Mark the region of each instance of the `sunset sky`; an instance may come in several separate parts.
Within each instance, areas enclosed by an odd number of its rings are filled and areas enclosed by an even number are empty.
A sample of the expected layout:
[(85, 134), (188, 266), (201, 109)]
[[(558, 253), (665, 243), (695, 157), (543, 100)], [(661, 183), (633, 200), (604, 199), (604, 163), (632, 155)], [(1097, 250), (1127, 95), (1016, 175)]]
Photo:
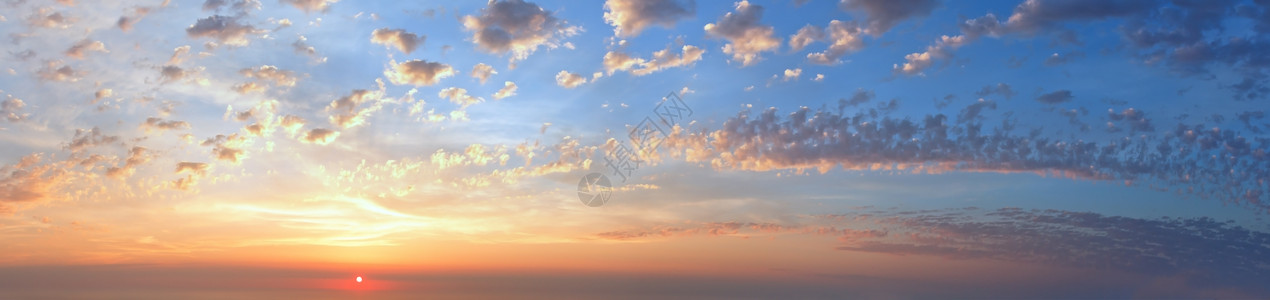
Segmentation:
[[(288, 298), (723, 298), (1270, 298), (1270, 118), (1270, 0), (1034, 0), (1020, 1), (865, 0), (719, 1), (663, 0), (554, 1), (152, 0), (2, 0), (0, 8), (0, 298), (155, 299)], [(589, 203), (578, 187), (599, 176), (612, 183), (604, 202)]]

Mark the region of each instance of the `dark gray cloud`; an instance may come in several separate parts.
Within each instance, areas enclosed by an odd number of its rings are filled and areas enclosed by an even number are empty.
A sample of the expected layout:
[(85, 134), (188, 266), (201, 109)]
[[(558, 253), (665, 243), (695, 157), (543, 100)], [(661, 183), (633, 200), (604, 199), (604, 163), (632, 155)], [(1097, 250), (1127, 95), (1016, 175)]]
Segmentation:
[(1072, 60), (1072, 59), (1084, 57), (1083, 53), (1078, 51), (1074, 51), (1065, 54), (1055, 53), (1052, 54), (1043, 61), (1043, 64), (1047, 66), (1056, 66), (1065, 64)]
[(605, 22), (613, 26), (617, 37), (632, 37), (636, 36), (649, 26), (656, 25), (671, 28), (679, 21), (694, 16), (696, 7), (694, 0), (607, 0), (604, 5), (606, 11), (603, 15)]
[(187, 35), (192, 38), (209, 38), (214, 40), (221, 44), (237, 46), (245, 46), (250, 43), (249, 36), (264, 33), (265, 30), (258, 29), (251, 25), (245, 24), (240, 22), (239, 17), (235, 17), (219, 15), (215, 15), (197, 20), (197, 22), (186, 29)]
[(553, 13), (544, 9), (533, 3), (520, 0), (506, 0), (504, 1), (492, 1), (477, 15), (469, 15), (462, 18), (465, 29), (473, 33), (472, 40), (480, 49), (493, 53), (513, 53), (513, 60), (521, 60), (541, 47), (556, 48), (561, 39), (576, 34), (581, 28), (568, 25), (566, 21), (555, 17)]
[[(1113, 111), (1108, 117), (1115, 126), (1130, 132), (1125, 137), (1100, 140), (1048, 138), (1035, 134), (1017, 134), (1009, 120), (996, 127), (984, 126), (985, 113), (997, 107), (994, 101), (981, 100), (963, 107), (954, 121), (943, 113), (921, 117), (892, 118), (876, 110), (856, 112), (852, 115), (804, 108), (782, 116), (774, 108), (755, 112), (745, 110), (726, 120), (716, 130), (690, 129), (671, 135), (664, 143), (665, 155), (725, 170), (769, 171), (778, 170), (815, 170), (823, 172), (839, 168), (851, 170), (903, 170), (920, 173), (973, 172), (1034, 173), (1038, 175), (1123, 182), (1130, 185), (1147, 185), (1179, 193), (1236, 204), (1258, 211), (1270, 212), (1270, 158), (1270, 138), (1247, 137), (1235, 130), (1204, 124), (1179, 125), (1173, 130), (1158, 131), (1145, 113), (1136, 109)], [(1040, 128), (1020, 128), (1024, 132)]]
[(182, 130), (189, 129), (190, 125), (188, 122), (175, 120), (165, 120), (161, 118), (151, 117), (146, 119), (146, 121), (139, 126), (147, 131), (157, 131)]
[(1114, 122), (1118, 122), (1129, 128), (1133, 132), (1150, 132), (1155, 131), (1155, 127), (1152, 125), (1151, 120), (1146, 117), (1146, 113), (1132, 108), (1127, 108), (1118, 113), (1113, 110), (1108, 110), (1108, 119)]
[(26, 120), (31, 114), (23, 112), (25, 106), (26, 106), (25, 102), (20, 99), (7, 96), (7, 99), (0, 103), (0, 118), (9, 122), (18, 122)]
[(94, 127), (91, 129), (77, 129), (71, 141), (65, 146), (73, 153), (100, 145), (105, 145), (118, 143), (122, 140), (119, 136), (105, 135), (98, 127)]
[(861, 88), (856, 90), (851, 97), (839, 99), (838, 104), (838, 108), (840, 112), (847, 107), (855, 107), (872, 100), (876, 97), (875, 93), (870, 90), (865, 90)]
[(1157, 6), (1161, 2), (1156, 0), (1031, 0), (1022, 3), (1015, 7), (1013, 13), (1005, 24), (1009, 30), (1033, 33), (1043, 29), (1052, 29), (1064, 22), (1096, 20), (1142, 14)]
[[(1073, 31), (1066, 29), (1064, 24), (1069, 22), (1113, 19), (1121, 21), (1120, 32), (1128, 47), (1140, 60), (1163, 65), (1181, 75), (1204, 75), (1223, 81), (1222, 85), (1231, 90), (1237, 99), (1258, 99), (1270, 94), (1270, 86), (1265, 83), (1270, 74), (1270, 35), (1262, 34), (1231, 36), (1224, 33), (1232, 20), (1251, 21), (1253, 32), (1270, 33), (1270, 5), (1263, 1), (1248, 2), (1232, 0), (1192, 1), (1121, 0), (1071, 0), (1063, 1), (1031, 0), (1018, 5), (1011, 16), (1003, 21), (992, 14), (962, 22), (960, 31), (971, 40), (984, 36), (1000, 36), (1010, 34), (1036, 35), (1053, 33), (1060, 39), (1078, 40)], [(1061, 56), (1047, 58), (1046, 65), (1061, 64), (1067, 58)], [(1219, 74), (1211, 72), (1212, 68), (1230, 68), (1235, 74)]]
[(879, 35), (888, 31), (898, 23), (907, 19), (927, 16), (941, 4), (938, 0), (842, 0), (839, 5), (843, 10), (864, 12), (867, 16), (866, 24), (870, 34)]
[(1240, 226), (1231, 221), (1221, 221), (1206, 217), (1186, 218), (1171, 217), (1139, 218), (1060, 210), (1025, 210), (1017, 208), (984, 209), (973, 207), (923, 210), (919, 211), (862, 207), (846, 213), (806, 216), (779, 222), (733, 221), (699, 222), (681, 222), (597, 233), (595, 238), (624, 241), (707, 236), (748, 237), (756, 235), (803, 234), (836, 238), (838, 250), (899, 255), (935, 256), (955, 260), (990, 260), (1031, 263), (1104, 272), (1113, 271), (1137, 273), (1154, 278), (1181, 277), (1190, 291), (1208, 288), (1232, 288), (1247, 296), (1270, 294), (1263, 282), (1270, 279), (1270, 241), (1270, 233)]
[(1046, 104), (1057, 104), (1071, 101), (1074, 97), (1070, 90), (1059, 90), (1052, 92), (1043, 94), (1037, 97), (1036, 101)]
[(839, 250), (874, 252), (904, 255), (932, 255), (955, 259), (988, 259), (1037, 263), (1084, 268), (1121, 270), (1161, 276), (1184, 276), (1192, 284), (1208, 286), (1235, 286), (1258, 294), (1270, 293), (1261, 283), (1270, 280), (1270, 265), (1261, 262), (1270, 261), (1270, 234), (1205, 217), (1144, 219), (1103, 215), (1095, 213), (1054, 210), (1027, 210), (1005, 208), (979, 214), (974, 210), (959, 209), (915, 212), (872, 212), (873, 219), (884, 225), (880, 229), (899, 239), (863, 238), (848, 242)]
[(987, 97), (991, 95), (999, 95), (1005, 97), (1006, 99), (1010, 99), (1017, 94), (1010, 85), (1003, 83), (997, 83), (999, 84), (985, 86), (975, 93), (976, 96), (983, 97)]

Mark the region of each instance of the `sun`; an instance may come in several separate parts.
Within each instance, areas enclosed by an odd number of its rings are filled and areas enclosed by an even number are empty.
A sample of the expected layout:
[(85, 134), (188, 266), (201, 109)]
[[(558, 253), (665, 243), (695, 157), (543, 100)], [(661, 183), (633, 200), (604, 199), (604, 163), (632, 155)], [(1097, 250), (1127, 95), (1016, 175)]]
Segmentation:
[(355, 278), (356, 282), (361, 283), (363, 280), (363, 278), (359, 276)]

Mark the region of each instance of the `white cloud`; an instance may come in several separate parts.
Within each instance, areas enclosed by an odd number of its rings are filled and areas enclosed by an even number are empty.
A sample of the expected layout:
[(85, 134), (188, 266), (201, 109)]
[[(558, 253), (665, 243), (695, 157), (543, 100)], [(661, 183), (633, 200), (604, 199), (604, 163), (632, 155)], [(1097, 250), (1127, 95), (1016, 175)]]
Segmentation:
[(483, 63), (479, 63), (474, 66), (471, 72), (471, 77), (479, 79), (482, 85), (486, 82), (491, 75), (497, 74), (493, 67)]
[(560, 71), (555, 77), (557, 85), (567, 88), (571, 89), (586, 83), (587, 79), (583, 76), (575, 73), (571, 73), (566, 71)]
[(86, 52), (98, 52), (109, 53), (103, 42), (85, 39), (77, 43), (64, 52), (65, 54), (70, 57), (78, 59), (83, 59)]
[(418, 86), (429, 86), (435, 84), (441, 79), (452, 76), (456, 73), (452, 67), (448, 65), (436, 62), (431, 62), (424, 60), (412, 60), (398, 64), (394, 61), (390, 70), (386, 70), (384, 74), (391, 82), (398, 85), (407, 84)]
[(312, 12), (324, 12), (328, 10), (330, 5), (338, 2), (340, 0), (280, 0), (280, 2), (285, 3), (302, 10), (307, 13)]
[(510, 81), (506, 81), (505, 86), (496, 92), (493, 97), (496, 99), (501, 99), (515, 95), (518, 88), (516, 84)]
[(760, 6), (751, 4), (747, 1), (736, 2), (735, 13), (730, 12), (720, 18), (718, 22), (705, 25), (704, 29), (709, 36), (723, 38), (730, 42), (723, 47), (723, 52), (732, 55), (733, 60), (742, 62), (742, 66), (749, 66), (761, 60), (760, 53), (774, 51), (780, 46), (781, 39), (773, 36), (774, 31), (773, 27), (759, 24), (764, 9)]
[(826, 30), (830, 45), (825, 51), (817, 53), (812, 53), (807, 55), (808, 61), (815, 64), (830, 65), (841, 63), (841, 57), (846, 55), (847, 53), (857, 51), (863, 47), (862, 32), (859, 27), (854, 21), (844, 22), (837, 20), (832, 20)]
[(380, 44), (394, 47), (404, 53), (409, 54), (425, 42), (427, 36), (421, 36), (408, 32), (403, 29), (392, 29), (382, 28), (372, 31), (371, 41), (376, 44)]
[(694, 63), (702, 58), (705, 50), (695, 46), (689, 45), (681, 46), (680, 52), (676, 53), (672, 47), (667, 48), (653, 53), (653, 57), (648, 60), (632, 57), (626, 53), (616, 52), (607, 52), (603, 61), (606, 71), (610, 74), (617, 71), (628, 71), (637, 76), (647, 75), (664, 69), (676, 67), (686, 66)]
[(925, 52), (917, 53), (912, 53), (905, 56), (906, 62), (901, 65), (896, 65), (892, 68), (897, 72), (909, 75), (914, 75), (923, 73), (926, 69), (932, 66), (934, 58), (946, 58), (951, 56), (951, 51), (967, 43), (968, 39), (964, 36), (948, 36), (944, 35), (933, 45), (928, 47)]
[(300, 139), (302, 142), (321, 145), (325, 145), (334, 141), (340, 134), (340, 132), (328, 129), (320, 128), (316, 128), (305, 133)]
[(800, 29), (797, 33), (791, 36), (788, 43), (794, 53), (795, 52), (800, 51), (815, 41), (823, 40), (825, 37), (824, 31), (820, 28), (809, 24)]
[(442, 89), (437, 96), (443, 99), (448, 99), (453, 103), (458, 104), (465, 107), (485, 101), (484, 99), (479, 97), (475, 97), (468, 94), (466, 89), (453, 87)]
[(788, 69), (784, 70), (783, 75), (783, 81), (798, 80), (802, 73), (802, 70), (799, 68), (795, 68), (797, 69)]

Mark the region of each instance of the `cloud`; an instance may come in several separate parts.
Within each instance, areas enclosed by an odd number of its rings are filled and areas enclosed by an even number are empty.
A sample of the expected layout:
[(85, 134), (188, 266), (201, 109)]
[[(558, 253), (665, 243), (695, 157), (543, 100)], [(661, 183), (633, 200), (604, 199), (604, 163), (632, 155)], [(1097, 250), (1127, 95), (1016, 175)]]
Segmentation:
[(963, 108), (958, 115), (957, 122), (977, 122), (985, 119), (980, 115), (985, 109), (989, 109), (993, 110), (997, 109), (997, 105), (995, 101), (987, 100), (982, 98), (974, 103)]
[(189, 53), (191, 48), (188, 44), (187, 45), (174, 48), (173, 53), (169, 58), (166, 65), (180, 65), (187, 57)]
[(483, 63), (479, 63), (474, 66), (471, 72), (471, 77), (479, 79), (480, 83), (483, 84), (487, 81), (489, 77), (497, 73), (492, 66)]
[(398, 64), (393, 60), (391, 70), (387, 70), (383, 73), (391, 82), (398, 85), (407, 84), (418, 86), (429, 86), (435, 84), (441, 79), (453, 76), (457, 72), (450, 66), (442, 63), (416, 59)]
[(271, 65), (262, 65), (255, 68), (245, 68), (240, 70), (238, 73), (247, 78), (258, 79), (265, 81), (270, 82), (276, 86), (284, 86), (288, 87), (296, 85), (297, 77), (294, 71), (283, 70)]
[(1180, 276), (1189, 284), (1208, 287), (1236, 287), (1260, 294), (1267, 292), (1262, 283), (1270, 274), (1270, 266), (1248, 262), (1270, 260), (1270, 254), (1260, 250), (1270, 241), (1270, 233), (1207, 217), (1177, 217), (1139, 218), (1060, 210), (1028, 210), (1016, 208), (984, 209), (973, 207), (913, 211), (864, 207), (840, 214), (777, 218), (782, 221), (676, 221), (598, 232), (594, 238), (615, 241), (651, 241), (677, 238), (726, 237), (782, 239), (789, 235), (817, 236), (837, 239), (834, 249), (846, 252), (862, 252), (901, 256), (926, 256), (956, 260), (982, 260), (1023, 263), (1082, 269), (1097, 272), (1128, 272), (1146, 275), (1152, 278)]
[(252, 82), (247, 82), (232, 86), (231, 89), (236, 92), (240, 94), (246, 94), (256, 92), (264, 92), (267, 88), (266, 86)]
[(257, 10), (260, 10), (261, 4), (259, 0), (239, 0), (235, 1), (231, 0), (208, 0), (203, 3), (202, 8), (203, 11), (217, 11), (223, 8), (228, 7), (230, 11), (238, 15), (245, 15)]
[(633, 57), (626, 53), (611, 51), (605, 54), (602, 62), (606, 71), (611, 74), (617, 71), (627, 71), (644, 62), (644, 60), (639, 58)]
[(182, 80), (189, 76), (199, 73), (193, 70), (186, 70), (178, 66), (172, 65), (167, 65), (159, 68), (160, 74), (160, 81), (165, 83)]
[(298, 116), (290, 115), (285, 115), (281, 120), (279, 125), (285, 130), (294, 135), (296, 133), (308, 122), (303, 118)]
[(169, 186), (174, 189), (181, 190), (188, 190), (197, 184), (198, 179), (206, 175), (207, 171), (211, 168), (210, 164), (198, 162), (183, 162), (185, 161), (177, 163), (175, 174), (187, 174), (185, 177), (179, 178), (169, 183)]
[(98, 52), (109, 53), (103, 42), (85, 39), (78, 42), (67, 50), (65, 52), (66, 55), (72, 58), (79, 59), (83, 59), (85, 52)]
[[(979, 213), (977, 209), (956, 209), (915, 212), (872, 212), (875, 222), (891, 233), (888, 238), (867, 238), (845, 242), (838, 250), (883, 253), (898, 255), (929, 255), (952, 259), (987, 259), (1016, 262), (1024, 262), (1093, 269), (1110, 269), (1148, 274), (1155, 276), (1183, 275), (1193, 283), (1208, 286), (1223, 285), (1256, 286), (1270, 275), (1270, 268), (1263, 264), (1250, 264), (1246, 262), (1270, 260), (1270, 255), (1257, 249), (1270, 242), (1270, 233), (1261, 232), (1206, 217), (1190, 218), (1160, 218), (1150, 219), (1103, 215), (1098, 213), (1055, 210), (1026, 210), (1015, 208), (1003, 208)], [(842, 216), (849, 219), (860, 214)]]
[(166, 120), (159, 118), (151, 117), (139, 126), (147, 132), (156, 131), (183, 130), (190, 128), (190, 124), (184, 121)]
[(633, 37), (638, 35), (646, 28), (653, 25), (659, 25), (670, 29), (679, 21), (693, 16), (695, 12), (695, 0), (606, 0), (604, 7), (606, 11), (603, 16), (606, 23), (613, 26), (615, 35), (619, 37)]
[(525, 59), (540, 47), (556, 48), (561, 39), (574, 35), (581, 31), (581, 27), (569, 26), (566, 21), (557, 18), (550, 12), (533, 3), (520, 0), (511, 0), (499, 1), (490, 1), (486, 7), (482, 9), (479, 15), (467, 15), (462, 18), (463, 27), (472, 33), (472, 41), (480, 49), (487, 52), (499, 54), (512, 53), (512, 61)]
[[(1094, 0), (1048, 1), (1030, 0), (1017, 5), (1009, 18), (1003, 22), (990, 13), (978, 18), (966, 20), (959, 24), (962, 34), (954, 37), (943, 37), (933, 45), (928, 47), (926, 52), (914, 53), (905, 56), (906, 62), (903, 66), (895, 65), (895, 72), (910, 75), (923, 74), (924, 70), (932, 66), (935, 59), (946, 59), (952, 56), (952, 51), (983, 36), (999, 37), (1010, 34), (1034, 35), (1046, 32), (1056, 32), (1065, 40), (1077, 39), (1070, 30), (1062, 29), (1062, 23), (1070, 21), (1091, 20), (1099, 20), (1113, 18), (1131, 18), (1143, 20), (1143, 22), (1130, 22), (1122, 28), (1136, 28), (1135, 24), (1170, 22), (1171, 16), (1157, 16), (1155, 20), (1144, 20), (1159, 2), (1151, 0), (1114, 0), (1108, 1)], [(1126, 34), (1129, 40), (1134, 40), (1132, 35)]]
[(642, 58), (632, 57), (625, 53), (611, 51), (606, 54), (603, 61), (606, 71), (610, 74), (617, 71), (629, 71), (632, 75), (641, 76), (651, 74), (664, 69), (687, 66), (699, 61), (703, 56), (705, 50), (695, 46), (689, 45), (683, 45), (678, 53), (674, 52), (675, 49), (671, 47), (654, 52), (651, 59), (646, 60)]
[(71, 141), (65, 147), (73, 153), (79, 152), (88, 148), (95, 147), (99, 145), (115, 144), (121, 141), (120, 136), (104, 135), (98, 127), (94, 127), (91, 129), (77, 129)]
[(572, 73), (565, 71), (560, 71), (555, 77), (557, 85), (570, 89), (571, 89), (586, 83), (587, 81), (586, 77), (583, 76), (576, 73)]
[(865, 12), (867, 16), (868, 32), (874, 35), (880, 35), (890, 30), (893, 26), (902, 21), (911, 18), (928, 16), (936, 8), (940, 5), (939, 0), (842, 0), (839, 5), (842, 10)]
[(151, 7), (135, 7), (131, 14), (122, 16), (116, 21), (116, 26), (121, 30), (125, 32), (129, 31), (133, 28), (136, 23), (149, 14), (152, 9)]
[(23, 113), (23, 108), (26, 106), (25, 102), (20, 99), (9, 96), (8, 95), (6, 100), (0, 103), (0, 118), (10, 122), (20, 122), (25, 120), (31, 115), (28, 113)]
[(826, 37), (824, 30), (818, 27), (808, 24), (803, 27), (793, 35), (790, 38), (788, 43), (792, 51), (796, 52), (800, 51), (812, 43), (817, 41), (822, 40)]
[(287, 4), (304, 11), (307, 13), (314, 12), (326, 12), (331, 7), (329, 6), (336, 3), (340, 0), (280, 0), (280, 2)]
[(35, 27), (54, 28), (63, 29), (68, 28), (77, 20), (75, 19), (64, 15), (60, 12), (53, 12), (49, 9), (41, 9), (36, 13), (28, 18), (28, 23)]
[(1065, 64), (1072, 59), (1082, 57), (1085, 55), (1081, 52), (1077, 51), (1075, 52), (1071, 52), (1065, 55), (1061, 55), (1058, 53), (1054, 53), (1043, 61), (1043, 64), (1047, 66), (1055, 66)]
[(179, 162), (175, 171), (177, 174), (186, 173), (202, 175), (210, 168), (210, 165), (206, 163), (194, 162)]
[[(327, 107), (327, 112), (331, 113), (330, 122), (342, 128), (351, 128), (364, 124), (370, 115), (382, 108), (382, 101), (384, 94), (382, 84), (380, 90), (375, 91), (360, 89), (354, 90), (348, 95), (332, 101)], [(367, 103), (371, 104), (367, 106), (363, 106)]]
[(125, 165), (121, 166), (107, 168), (106, 175), (111, 178), (122, 179), (130, 176), (135, 172), (135, 168), (150, 161), (153, 157), (153, 153), (146, 148), (137, 146), (130, 149), (129, 156), (125, 161)]
[(743, 67), (752, 65), (761, 59), (760, 54), (764, 52), (775, 51), (781, 45), (781, 39), (773, 36), (774, 31), (773, 27), (759, 24), (763, 11), (763, 7), (756, 5), (752, 5), (747, 1), (740, 1), (735, 4), (735, 12), (729, 12), (719, 19), (717, 23), (706, 24), (704, 28), (708, 36), (725, 39), (729, 42), (722, 49), (724, 53), (732, 55), (733, 60), (740, 61)]
[(408, 32), (403, 29), (394, 29), (383, 28), (372, 31), (371, 42), (394, 47), (404, 53), (409, 54), (425, 42), (427, 36), (419, 36)]
[(1108, 114), (1108, 118), (1114, 122), (1121, 122), (1127, 124), (1132, 132), (1151, 132), (1155, 131), (1155, 127), (1152, 125), (1151, 120), (1146, 117), (1146, 113), (1133, 108), (1123, 109), (1120, 113), (1116, 113), (1113, 109), (1109, 109)]
[(850, 98), (844, 98), (838, 100), (838, 108), (840, 112), (847, 107), (855, 107), (859, 105), (870, 101), (876, 97), (875, 93), (870, 90), (866, 90), (861, 88), (855, 91)]
[(302, 142), (321, 145), (325, 145), (334, 141), (339, 136), (339, 132), (328, 129), (316, 128), (305, 133), (301, 140)]
[(974, 94), (980, 97), (986, 97), (994, 94), (1003, 96), (1007, 99), (1010, 99), (1017, 94), (1011, 87), (1010, 85), (1003, 83), (999, 83), (995, 85), (984, 86)]
[(83, 72), (75, 70), (74, 68), (59, 61), (49, 61), (38, 72), (39, 78), (48, 81), (56, 81), (73, 82), (78, 81), (83, 74)]
[(228, 135), (219, 135), (205, 140), (200, 145), (205, 147), (210, 146), (212, 147), (211, 153), (213, 158), (235, 164), (240, 163), (242, 159), (246, 157), (246, 151), (242, 149), (247, 140), (243, 137), (237, 134), (232, 134)]
[(76, 177), (86, 175), (73, 173), (70, 168), (76, 164), (53, 162), (45, 163), (42, 154), (31, 154), (20, 159), (14, 164), (0, 167), (0, 212), (12, 212), (16, 210), (10, 206), (28, 203), (34, 203), (56, 199), (59, 195), (60, 188), (73, 184)]
[(260, 34), (266, 32), (249, 25), (240, 23), (239, 18), (219, 15), (215, 15), (197, 20), (197, 22), (186, 29), (187, 35), (192, 38), (209, 38), (217, 41), (217, 43), (235, 46), (247, 46), (250, 42), (247, 36), (251, 35)]
[(484, 102), (484, 99), (479, 97), (475, 97), (468, 95), (466, 89), (453, 87), (449, 87), (441, 90), (438, 94), (438, 97), (444, 99), (449, 99), (450, 102), (461, 105), (463, 108), (477, 103)]
[[(849, 170), (887, 170), (918, 173), (967, 172), (1030, 173), (1039, 175), (1092, 180), (1122, 181), (1131, 185), (1142, 184), (1242, 205), (1270, 213), (1270, 187), (1264, 185), (1264, 178), (1270, 178), (1270, 162), (1264, 145), (1258, 147), (1235, 131), (1202, 125), (1180, 125), (1163, 135), (1139, 136), (1140, 132), (1149, 132), (1150, 122), (1141, 111), (1123, 111), (1110, 118), (1136, 130), (1133, 135), (1100, 143), (1081, 139), (1038, 139), (1029, 134), (1013, 134), (1009, 122), (997, 127), (984, 126), (984, 112), (998, 107), (994, 101), (980, 99), (962, 109), (955, 121), (943, 114), (898, 118), (887, 117), (883, 109), (861, 111), (851, 115), (804, 108), (782, 116), (773, 108), (757, 112), (745, 110), (722, 122), (718, 130), (694, 129), (672, 130), (655, 155), (682, 159), (688, 163), (699, 163), (720, 170), (768, 171), (782, 170), (827, 172), (837, 168)], [(1231, 172), (1232, 165), (1248, 166)]]
[(1062, 22), (1078, 20), (1096, 20), (1114, 17), (1120, 17), (1143, 13), (1158, 5), (1158, 1), (1148, 0), (1113, 0), (1109, 1), (1099, 0), (1038, 1), (1030, 0), (1017, 5), (1012, 14), (1005, 24), (1009, 30), (1014, 30), (1026, 32), (1034, 32), (1056, 26)]
[(505, 86), (496, 92), (493, 96), (496, 99), (501, 99), (515, 95), (517, 90), (517, 85), (510, 81), (506, 81)]
[(912, 53), (905, 56), (906, 62), (901, 65), (893, 65), (894, 72), (910, 75), (914, 75), (923, 74), (925, 70), (934, 65), (934, 59), (946, 59), (952, 56), (951, 51), (969, 43), (970, 39), (963, 35), (953, 36), (948, 36), (944, 35), (933, 45), (928, 47), (925, 52), (917, 53)]
[(832, 20), (826, 29), (830, 45), (825, 51), (817, 53), (812, 53), (807, 55), (808, 61), (815, 64), (830, 65), (841, 63), (841, 58), (848, 53), (857, 51), (864, 47), (862, 32), (857, 24), (853, 21), (845, 22)]
[(657, 71), (669, 68), (685, 66), (690, 65), (700, 60), (705, 52), (705, 50), (691, 45), (686, 45), (681, 48), (679, 53), (675, 53), (671, 48), (664, 49), (653, 53), (653, 58), (641, 64), (641, 68), (631, 71), (632, 74), (639, 76), (650, 74)]
[(1040, 95), (1036, 99), (1036, 101), (1046, 104), (1056, 104), (1070, 101), (1074, 98), (1070, 90), (1060, 90)]
[(783, 81), (798, 80), (802, 73), (802, 69), (798, 68), (794, 69), (788, 69), (784, 70), (783, 77)]
[(308, 56), (319, 62), (325, 62), (326, 58), (320, 56), (317, 51), (314, 47), (307, 44), (307, 38), (303, 36), (299, 36), (292, 46), (294, 53), (301, 54)]

